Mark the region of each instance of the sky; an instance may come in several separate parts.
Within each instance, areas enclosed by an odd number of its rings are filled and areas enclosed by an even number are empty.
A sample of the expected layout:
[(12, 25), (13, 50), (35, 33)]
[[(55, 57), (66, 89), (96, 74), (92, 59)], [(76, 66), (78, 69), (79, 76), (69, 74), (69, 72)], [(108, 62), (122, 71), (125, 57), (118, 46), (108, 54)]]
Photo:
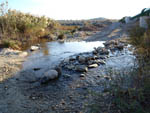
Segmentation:
[[(53, 19), (60, 20), (64, 19), (66, 20), (70, 20), (70, 19), (74, 20), (85, 19), (89, 19), (93, 18), (102, 17), (110, 19), (119, 19), (125, 16), (133, 16), (139, 13), (140, 13), (143, 8), (149, 8), (150, 6), (150, 0), (7, 0), (9, 4), (9, 8), (19, 10), (26, 13), (29, 13), (42, 16), (44, 15)], [(4, 0), (0, 0), (0, 4), (2, 1), (6, 1)]]

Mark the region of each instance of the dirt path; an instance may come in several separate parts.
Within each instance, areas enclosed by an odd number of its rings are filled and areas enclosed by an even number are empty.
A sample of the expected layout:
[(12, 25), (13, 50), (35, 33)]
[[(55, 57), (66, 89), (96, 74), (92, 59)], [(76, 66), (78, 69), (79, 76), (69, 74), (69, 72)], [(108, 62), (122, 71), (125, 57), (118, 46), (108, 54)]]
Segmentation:
[[(81, 73), (76, 73), (68, 71), (63, 70), (62, 75), (58, 80), (52, 81), (45, 85), (41, 85), (39, 82), (35, 81), (30, 81), (29, 79), (35, 75), (39, 71), (35, 72), (33, 69), (19, 71), (20, 67), (20, 64), (24, 61), (24, 57), (8, 56), (8, 57), (0, 55), (0, 72), (2, 79), (1, 77), (0, 88), (0, 113), (84, 113), (87, 108), (86, 104), (90, 102), (92, 97), (90, 91), (95, 90), (100, 92), (103, 91), (102, 81), (105, 79), (104, 76), (100, 76), (102, 68), (102, 67), (91, 69), (88, 73), (87, 72), (85, 77), (81, 77)], [(123, 30), (118, 23), (114, 23), (114, 24), (105, 29), (101, 32), (98, 33), (93, 36), (86, 39), (86, 41), (90, 41), (109, 40), (116, 38), (121, 38), (122, 36), (126, 36)], [(11, 68), (5, 70), (5, 66)], [(65, 76), (66, 74), (71, 75), (69, 76)], [(105, 112), (105, 107), (102, 108)], [(104, 103), (101, 105), (105, 106)]]
[(87, 41), (104, 41), (116, 39), (120, 38), (124, 38), (128, 36), (126, 30), (126, 25), (124, 25), (118, 22), (113, 23), (112, 25), (108, 26), (101, 31), (97, 33), (96, 34), (91, 36), (84, 40)]

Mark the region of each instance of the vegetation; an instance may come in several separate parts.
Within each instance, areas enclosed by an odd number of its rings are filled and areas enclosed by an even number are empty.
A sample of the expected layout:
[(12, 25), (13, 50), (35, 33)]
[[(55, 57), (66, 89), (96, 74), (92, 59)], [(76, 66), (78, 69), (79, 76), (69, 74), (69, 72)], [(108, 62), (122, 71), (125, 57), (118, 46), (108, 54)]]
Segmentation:
[(27, 14), (14, 10), (8, 9), (8, 3), (6, 2), (0, 4), (0, 38), (1, 42), (0, 43), (4, 45), (5, 46), (9, 46), (13, 48), (15, 44), (20, 44), (17, 46), (19, 46), (32, 40), (37, 40), (41, 37), (43, 37), (50, 34), (53, 34), (55, 30), (56, 30), (59, 25), (60, 27), (59, 23), (49, 18), (47, 18), (43, 16), (42, 17), (36, 16), (26, 13)]
[[(149, 62), (150, 54), (150, 27), (147, 29), (141, 28), (138, 26), (134, 26), (134, 27), (130, 29), (129, 33), (130, 37), (129, 41), (135, 48), (135, 52), (137, 57), (135, 63), (135, 67), (128, 69), (120, 70), (116, 70), (110, 69), (107, 73), (111, 79), (111, 81), (110, 82), (106, 82), (104, 86), (106, 86), (104, 92), (103, 92), (96, 94), (94, 92), (95, 100), (93, 100), (93, 104), (90, 105), (91, 111), (91, 113), (99, 113), (103, 112), (114, 113), (150, 113), (150, 107), (149, 109), (150, 101), (150, 60)], [(116, 77), (113, 76), (115, 75)]]
[(141, 28), (138, 26), (133, 27), (130, 31), (130, 38), (131, 36), (130, 40), (131, 44), (135, 46), (137, 50), (136, 52), (137, 52), (143, 56), (144, 55), (146, 57), (150, 56), (150, 27), (147, 29)]
[(148, 73), (145, 71), (142, 72), (142, 76), (141, 73), (141, 67), (137, 67), (139, 68), (126, 69), (118, 71), (120, 70), (118, 70), (108, 69), (107, 75), (109, 75), (111, 79), (111, 81), (107, 82), (109, 81), (104, 82), (105, 89), (103, 92), (97, 93), (93, 92), (91, 93), (95, 99), (94, 98), (92, 103), (87, 106), (90, 107), (90, 113), (105, 113), (103, 112), (112, 113), (149, 113), (150, 111), (149, 104), (150, 106), (150, 79), (149, 75), (150, 73)]

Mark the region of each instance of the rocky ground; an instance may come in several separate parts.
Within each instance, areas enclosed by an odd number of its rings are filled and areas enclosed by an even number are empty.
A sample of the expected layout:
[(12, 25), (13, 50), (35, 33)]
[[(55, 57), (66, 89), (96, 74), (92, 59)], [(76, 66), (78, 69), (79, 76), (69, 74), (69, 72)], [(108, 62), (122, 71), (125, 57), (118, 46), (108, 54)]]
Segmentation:
[[(121, 40), (114, 40), (105, 43), (105, 47), (103, 48), (100, 47), (91, 52), (75, 55), (63, 60), (59, 66), (53, 69), (50, 69), (43, 73), (43, 77), (36, 77), (36, 73), (42, 70), (40, 69), (35, 69), (21, 70), (19, 71), (21, 64), (25, 59), (26, 53), (20, 52), (12, 52), (10, 49), (8, 53), (3, 50), (0, 53), (0, 72), (1, 76), (0, 89), (0, 113), (86, 113), (90, 113), (88, 103), (92, 103), (93, 97), (91, 92), (94, 91), (102, 93), (107, 86), (107, 82), (111, 81), (111, 77), (104, 73), (106, 69), (105, 64), (107, 60), (112, 52), (119, 51), (122, 55), (122, 51), (128, 46), (125, 42)], [(117, 30), (122, 29), (121, 24), (115, 23), (97, 34), (86, 39), (88, 41), (107, 40), (116, 39), (122, 38), (126, 36), (124, 30)], [(102, 101), (101, 106), (101, 112), (107, 112), (108, 110), (107, 102)], [(105, 98), (106, 101), (109, 98)]]

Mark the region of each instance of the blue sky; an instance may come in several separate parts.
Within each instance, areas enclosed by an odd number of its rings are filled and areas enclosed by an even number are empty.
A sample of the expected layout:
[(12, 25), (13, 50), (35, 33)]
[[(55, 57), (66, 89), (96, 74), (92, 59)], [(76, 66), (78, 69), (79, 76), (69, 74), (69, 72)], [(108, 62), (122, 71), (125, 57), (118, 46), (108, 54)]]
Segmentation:
[[(102, 17), (114, 19), (119, 19), (125, 16), (131, 16), (135, 15), (141, 11), (144, 8), (150, 7), (150, 0), (8, 0), (9, 6), (11, 9), (15, 9), (19, 10), (23, 12), (28, 12), (32, 14), (40, 15), (44, 15), (54, 19), (87, 19), (91, 18)], [(5, 0), (0, 0), (0, 2), (4, 1)]]

